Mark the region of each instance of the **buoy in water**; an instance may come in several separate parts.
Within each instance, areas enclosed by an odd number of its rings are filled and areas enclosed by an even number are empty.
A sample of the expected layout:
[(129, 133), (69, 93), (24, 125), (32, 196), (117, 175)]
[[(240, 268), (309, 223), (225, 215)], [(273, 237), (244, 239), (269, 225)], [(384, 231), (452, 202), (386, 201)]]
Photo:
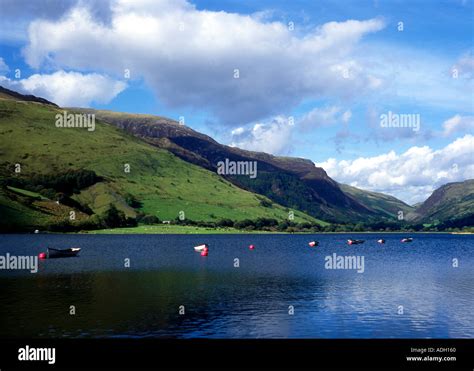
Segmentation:
[(206, 248), (202, 250), (200, 254), (202, 256), (208, 256), (208, 248)]
[(256, 249), (255, 248), (255, 247), (252, 243), (250, 246), (249, 244), (249, 249), (252, 250)]
[(46, 257), (46, 253), (42, 252), (39, 254), (39, 258), (42, 259), (46, 259), (47, 255)]
[(208, 249), (208, 245), (207, 244), (204, 244), (196, 246), (195, 245), (194, 250), (197, 252), (201, 252), (205, 250), (206, 249)]
[(318, 246), (319, 242), (317, 241), (312, 241), (307, 244), (311, 247), (313, 247)]

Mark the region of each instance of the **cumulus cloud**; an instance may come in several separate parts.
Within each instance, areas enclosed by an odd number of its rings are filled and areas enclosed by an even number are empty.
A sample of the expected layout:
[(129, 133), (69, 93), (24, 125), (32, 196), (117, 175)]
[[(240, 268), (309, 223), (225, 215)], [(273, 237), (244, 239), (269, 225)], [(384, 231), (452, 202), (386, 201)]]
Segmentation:
[(437, 151), (427, 146), (419, 147), (415, 146), (398, 155), (394, 150), (375, 157), (360, 157), (354, 160), (344, 160), (338, 161), (333, 158), (315, 165), (324, 168), (330, 176), (340, 182), (352, 185), (361, 188), (391, 194), (410, 204), (423, 201), (437, 188), (445, 183), (474, 178), (474, 135), (467, 134)]
[(264, 121), (244, 126), (231, 130), (231, 145), (250, 150), (258, 151), (262, 151), (277, 155), (290, 155), (293, 149), (294, 139), (300, 132), (311, 132), (321, 127), (341, 124), (344, 127), (346, 127), (352, 115), (350, 110), (343, 111), (339, 106), (326, 106), (322, 107), (316, 107), (299, 117), (287, 116), (280, 115)]
[(294, 124), (287, 117), (277, 116), (268, 122), (255, 124), (249, 128), (240, 127), (236, 129), (232, 130), (232, 141), (231, 146), (237, 147), (249, 150), (260, 151), (273, 154), (287, 155), (291, 152), (291, 148), (293, 129)]
[(346, 123), (350, 120), (351, 116), (351, 111), (346, 109), (343, 113), (341, 107), (337, 106), (327, 106), (325, 107), (318, 107), (313, 109), (302, 116), (298, 121), (298, 123), (302, 129), (306, 129), (309, 130), (324, 126), (330, 126), (342, 122)]
[(2, 17), (0, 17), (0, 40), (8, 42), (24, 42), (27, 38), (27, 32), (28, 26), (33, 17), (50, 20), (56, 20), (67, 14), (70, 10), (77, 6), (87, 7), (96, 21), (105, 22), (110, 22), (110, 4), (112, 0), (59, 0), (37, 1), (0, 0), (0, 6)]
[(61, 70), (51, 74), (34, 74), (25, 79), (17, 80), (12, 80), (5, 77), (0, 77), (0, 84), (6, 87), (20, 92), (26, 94), (31, 94), (45, 98), (61, 106), (79, 106), (83, 107), (88, 106), (93, 102), (104, 104), (109, 102), (122, 91), (126, 88), (126, 84), (96, 73), (87, 74), (83, 74), (76, 72), (66, 72)]
[(461, 131), (468, 132), (474, 132), (474, 116), (462, 116), (458, 114), (443, 122), (443, 135), (448, 136)]
[[(363, 94), (376, 88), (378, 77), (350, 55), (364, 35), (382, 30), (385, 22), (380, 19), (358, 20), (326, 23), (304, 35), (297, 34), (280, 22), (266, 22), (263, 17), (199, 10), (186, 1), (154, 1), (144, 0), (136, 1), (118, 0), (112, 7), (110, 25), (95, 21), (88, 9), (78, 6), (58, 21), (38, 20), (29, 26), (29, 43), (23, 51), (27, 61), (33, 68), (45, 65), (77, 70), (93, 69), (111, 75), (122, 75), (124, 69), (130, 69), (132, 77), (143, 78), (154, 90), (161, 101), (173, 108), (179, 107), (206, 108), (224, 124), (237, 126), (280, 114), (283, 107), (290, 109), (305, 99), (337, 95), (342, 99)], [(350, 64), (359, 73), (346, 79), (342, 72), (345, 64)]]

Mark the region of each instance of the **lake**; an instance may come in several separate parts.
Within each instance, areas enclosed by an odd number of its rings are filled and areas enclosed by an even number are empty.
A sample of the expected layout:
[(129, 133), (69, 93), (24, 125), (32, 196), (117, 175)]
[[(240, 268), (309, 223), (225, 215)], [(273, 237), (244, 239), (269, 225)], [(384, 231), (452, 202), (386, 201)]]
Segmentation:
[[(0, 315), (3, 323), (0, 329), (0, 338), (134, 338), (151, 337), (186, 338), (474, 338), (474, 235), (407, 234), (415, 238), (412, 243), (401, 243), (402, 234), (243, 235), (0, 235), (0, 255), (36, 255), (50, 247), (63, 248), (77, 246), (83, 249), (78, 257), (40, 260), (38, 273), (21, 270), (0, 270)], [(326, 269), (334, 253), (342, 257), (340, 268), (351, 268), (344, 256), (356, 256), (364, 269)], [(193, 246), (207, 242), (210, 247), (209, 255), (204, 257), (194, 251)], [(364, 244), (348, 246), (346, 241), (348, 237), (367, 240)], [(308, 242), (315, 239), (321, 243), (318, 247), (310, 248)], [(386, 240), (385, 244), (376, 243), (380, 236)], [(70, 315), (71, 305), (75, 310), (75, 315)], [(255, 245), (254, 251), (247, 248), (251, 244)]]

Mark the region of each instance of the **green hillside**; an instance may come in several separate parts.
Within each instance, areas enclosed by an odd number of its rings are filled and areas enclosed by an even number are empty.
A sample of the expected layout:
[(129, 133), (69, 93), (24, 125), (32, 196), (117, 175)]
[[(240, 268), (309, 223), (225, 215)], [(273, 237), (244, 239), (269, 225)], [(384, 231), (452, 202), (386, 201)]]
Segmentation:
[(414, 210), (414, 208), (400, 200), (392, 196), (376, 192), (373, 192), (359, 189), (350, 185), (340, 184), (341, 189), (347, 194), (358, 200), (362, 204), (368, 208), (377, 212), (389, 218), (397, 219), (399, 211), (403, 211), (404, 215)]
[(218, 162), (227, 159), (234, 161), (256, 161), (258, 165), (258, 177), (251, 179), (247, 177), (227, 175), (226, 179), (238, 187), (245, 189), (264, 196), (281, 205), (299, 210), (314, 217), (336, 223), (343, 223), (377, 221), (381, 218), (386, 218), (386, 213), (367, 208), (356, 199), (345, 194), (340, 188), (337, 182), (330, 178), (324, 170), (315, 166), (313, 162), (307, 159), (287, 157), (281, 157), (261, 152), (249, 151), (221, 144), (210, 137), (194, 130), (173, 120), (158, 116), (125, 113), (87, 109), (77, 109), (85, 113), (93, 113), (103, 121), (116, 127), (159, 148), (167, 150), (186, 161), (212, 171), (216, 171)]
[(446, 184), (435, 190), (429, 198), (416, 208), (416, 210), (408, 215), (409, 220), (415, 222), (420, 222), (432, 224), (460, 221), (466, 221), (465, 225), (472, 225), (472, 220), (474, 217), (474, 180), (465, 180), (467, 181)]
[[(11, 179), (28, 179), (42, 175), (63, 176), (69, 170), (92, 170), (101, 180), (86, 188), (78, 190), (70, 198), (90, 214), (101, 214), (112, 204), (131, 218), (139, 212), (156, 216), (163, 220), (175, 219), (180, 211), (184, 211), (186, 219), (208, 221), (228, 218), (233, 220), (252, 219), (263, 217), (281, 220), (288, 219), (289, 210), (263, 197), (241, 189), (210, 171), (184, 161), (164, 149), (154, 147), (110, 125), (97, 121), (95, 131), (88, 131), (84, 128), (56, 128), (55, 115), (63, 111), (59, 108), (45, 104), (8, 99), (3, 96), (0, 100), (0, 177), (3, 181), (0, 194), (0, 212), (2, 216), (2, 229), (12, 225), (29, 227), (46, 225), (54, 219), (68, 218), (70, 207), (56, 209), (47, 205), (57, 205), (54, 199), (44, 200), (4, 186)], [(295, 210), (295, 222), (315, 222), (317, 220)], [(132, 208), (126, 198), (131, 195), (138, 205)], [(14, 173), (14, 164), (21, 164), (21, 174)], [(123, 170), (129, 165), (129, 174)]]

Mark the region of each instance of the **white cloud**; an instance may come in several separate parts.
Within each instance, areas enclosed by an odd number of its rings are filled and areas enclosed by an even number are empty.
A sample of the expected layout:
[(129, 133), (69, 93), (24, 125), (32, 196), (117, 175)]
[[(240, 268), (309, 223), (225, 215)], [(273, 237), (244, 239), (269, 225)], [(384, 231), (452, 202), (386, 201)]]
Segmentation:
[(61, 106), (88, 106), (93, 102), (105, 104), (109, 102), (122, 91), (126, 88), (126, 84), (120, 81), (112, 80), (111, 78), (95, 73), (87, 74), (83, 74), (76, 72), (66, 72), (61, 70), (51, 74), (34, 74), (25, 79), (19, 80), (11, 80), (4, 77), (0, 77), (0, 84), (8, 88), (27, 94), (31, 94), (45, 98)]
[(3, 58), (0, 57), (0, 74), (3, 74), (9, 71), (9, 69), (8, 65), (4, 62)]
[(448, 136), (454, 133), (461, 131), (470, 132), (474, 132), (474, 116), (462, 116), (458, 114), (443, 122), (443, 130), (444, 128), (443, 135)]
[(291, 150), (292, 135), (293, 127), (287, 118), (282, 116), (278, 116), (266, 123), (258, 123), (249, 128), (240, 127), (232, 131), (232, 137), (233, 141), (231, 146), (238, 147), (244, 149), (264, 152), (274, 154), (287, 155)]
[(321, 127), (339, 124), (347, 125), (352, 115), (350, 110), (343, 111), (339, 106), (325, 106), (323, 107), (317, 107), (299, 117), (287, 117), (282, 115), (276, 116), (266, 121), (244, 126), (231, 130), (232, 144), (230, 145), (250, 150), (257, 151), (263, 151), (277, 155), (290, 155), (293, 149), (294, 137), (303, 131), (309, 132)]
[(352, 112), (349, 110), (345, 111), (342, 115), (342, 120), (344, 123), (348, 123), (350, 120), (352, 116)]
[(341, 114), (341, 108), (337, 106), (328, 106), (324, 107), (317, 107), (306, 113), (298, 120), (298, 124), (301, 128), (310, 130), (318, 127), (335, 125), (337, 122), (344, 121), (344, 117), (348, 118), (347, 117), (347, 111)]
[(42, 1), (38, 0), (34, 1), (0, 0), (1, 17), (0, 18), (0, 41), (15, 44), (27, 42), (27, 32), (28, 26), (33, 18), (38, 18), (50, 20), (57, 20), (66, 14), (73, 8), (79, 4), (89, 9), (95, 19), (105, 22), (110, 22), (110, 2), (114, 0), (52, 0)]
[(301, 131), (310, 132), (322, 127), (340, 124), (344, 127), (347, 125), (352, 115), (351, 110), (342, 111), (341, 107), (337, 106), (326, 106), (322, 107), (316, 107), (299, 117), (289, 117), (281, 115), (276, 116), (266, 121), (239, 127), (235, 129), (231, 130), (232, 146), (236, 146), (242, 148), (255, 151), (264, 151), (276, 155), (290, 155), (293, 149), (294, 139)]
[(231, 131), (231, 133), (233, 136), (237, 136), (243, 134), (245, 132), (245, 128), (241, 127), (237, 128)]
[[(143, 78), (155, 91), (159, 99), (170, 107), (184, 107), (205, 108), (220, 119), (221, 123), (237, 126), (282, 113), (281, 109), (290, 109), (305, 99), (329, 96), (358, 97), (372, 89), (378, 78), (350, 55), (362, 37), (385, 27), (382, 19), (353, 20), (326, 23), (303, 36), (289, 30), (286, 24), (279, 22), (266, 22), (263, 17), (201, 10), (184, 1), (131, 1), (119, 0), (113, 5), (110, 25), (97, 22), (85, 8), (77, 7), (59, 21), (37, 20), (29, 26), (29, 42), (23, 53), (31, 67), (49, 66), (79, 70), (91, 69), (109, 74), (122, 75), (125, 68), (130, 69), (133, 78)], [(358, 68), (358, 74), (347, 80), (336, 67), (346, 62)], [(240, 78), (234, 79), (234, 69), (239, 69)]]
[(410, 148), (402, 154), (391, 151), (375, 157), (361, 157), (354, 160), (348, 160), (337, 161), (331, 158), (324, 162), (315, 164), (316, 166), (323, 167), (331, 177), (342, 183), (350, 184), (360, 188), (391, 194), (411, 204), (424, 200), (437, 188), (445, 183), (474, 178), (474, 136), (469, 134), (457, 139), (440, 150), (435, 150), (427, 146)]

